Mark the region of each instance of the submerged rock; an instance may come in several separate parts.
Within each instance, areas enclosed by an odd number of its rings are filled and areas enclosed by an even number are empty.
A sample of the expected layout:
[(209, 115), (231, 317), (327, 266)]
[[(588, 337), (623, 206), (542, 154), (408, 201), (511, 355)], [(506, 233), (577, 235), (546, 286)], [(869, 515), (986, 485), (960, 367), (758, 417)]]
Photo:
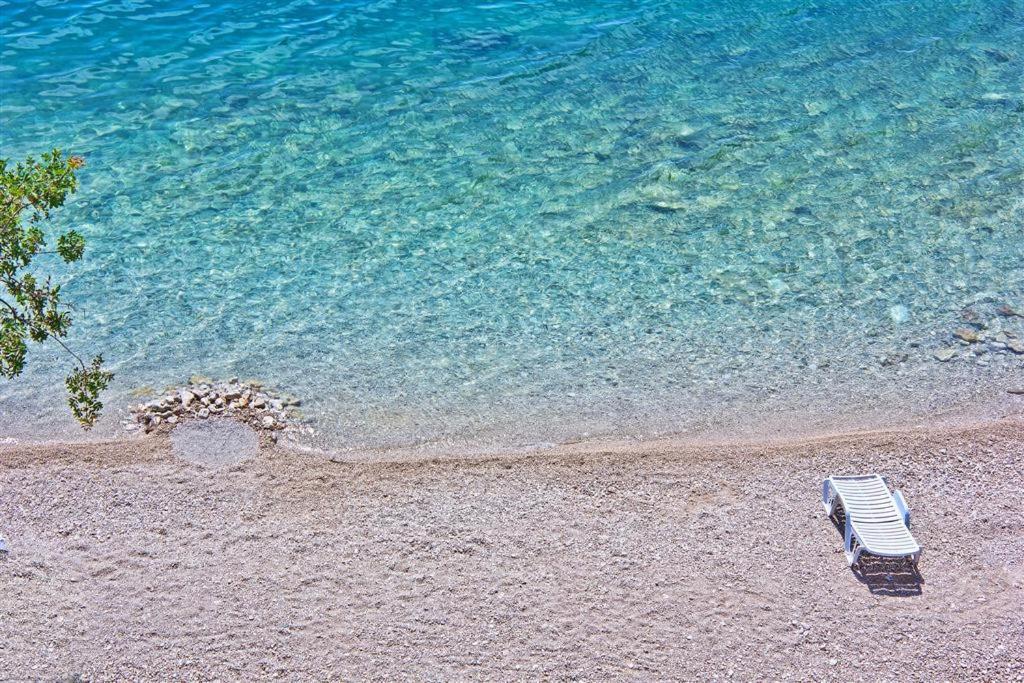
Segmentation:
[(882, 367), (888, 367), (898, 365), (908, 360), (909, 356), (906, 352), (890, 352), (883, 357), (880, 362)]
[(981, 337), (978, 332), (967, 328), (959, 328), (953, 332), (953, 336), (967, 343), (976, 343), (980, 341)]
[(908, 307), (904, 305), (895, 305), (889, 308), (889, 313), (890, 317), (896, 324), (901, 324), (909, 320), (910, 314)]
[(953, 359), (957, 354), (957, 350), (954, 348), (943, 348), (934, 352), (933, 356), (941, 362), (947, 362)]

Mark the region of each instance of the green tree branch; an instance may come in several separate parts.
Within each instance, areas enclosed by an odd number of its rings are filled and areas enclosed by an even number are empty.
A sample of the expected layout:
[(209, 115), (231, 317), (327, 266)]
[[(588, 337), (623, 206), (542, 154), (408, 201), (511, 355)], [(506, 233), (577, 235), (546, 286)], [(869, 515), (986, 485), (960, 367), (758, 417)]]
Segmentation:
[(46, 240), (42, 226), (53, 210), (63, 205), (67, 197), (78, 189), (76, 171), (84, 165), (84, 159), (76, 156), (65, 157), (56, 149), (36, 160), (31, 157), (11, 168), (6, 159), (0, 161), (0, 289), (14, 300), (0, 299), (0, 375), (12, 380), (24, 370), (29, 341), (39, 343), (53, 339), (78, 365), (65, 380), (69, 406), (77, 420), (87, 429), (96, 423), (102, 407), (99, 397), (114, 375), (104, 369), (100, 354), (87, 363), (63, 341), (71, 326), (69, 306), (61, 300), (61, 286), (52, 284), (49, 276), (41, 282), (30, 270), (36, 256), (53, 253), (68, 263), (79, 260), (84, 255), (85, 241), (82, 235), (72, 230), (58, 236), (55, 250), (45, 250)]

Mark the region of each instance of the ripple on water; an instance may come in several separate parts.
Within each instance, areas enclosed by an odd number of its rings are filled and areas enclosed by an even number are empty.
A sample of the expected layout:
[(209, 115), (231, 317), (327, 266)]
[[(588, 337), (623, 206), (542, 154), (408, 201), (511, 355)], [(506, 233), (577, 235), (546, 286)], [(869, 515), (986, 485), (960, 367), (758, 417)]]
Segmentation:
[[(66, 292), (76, 305), (75, 344), (88, 352), (102, 349), (119, 375), (107, 401), (115, 412), (128, 404), (132, 388), (179, 383), (191, 373), (252, 376), (307, 400), (305, 410), (332, 446), (569, 439), (586, 434), (639, 434), (698, 427), (716, 416), (800, 410), (824, 422), (842, 412), (953, 405), (1022, 371), (1011, 355), (938, 363), (931, 354), (948, 344), (960, 310), (981, 295), (1024, 306), (1024, 172), (1019, 3), (976, 0), (927, 4), (771, 1), (713, 3), (639, 2), (460, 5), (447, 2), (249, 5), (168, 1), (122, 5), (20, 3), (6, 8), (2, 80), (3, 156), (37, 152), (40, 139), (88, 156), (82, 191), (60, 217), (89, 236), (87, 258), (70, 272)], [(23, 434), (70, 428), (58, 394), (65, 362), (41, 349), (21, 382), (0, 385), (0, 431)]]

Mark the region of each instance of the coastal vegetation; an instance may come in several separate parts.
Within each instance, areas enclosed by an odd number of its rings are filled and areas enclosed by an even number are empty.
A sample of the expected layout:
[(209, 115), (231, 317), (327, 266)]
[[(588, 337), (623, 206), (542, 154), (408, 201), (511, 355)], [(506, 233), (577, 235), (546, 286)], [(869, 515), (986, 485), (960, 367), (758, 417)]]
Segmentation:
[(0, 300), (0, 375), (11, 380), (21, 374), (25, 366), (29, 343), (41, 343), (51, 340), (72, 358), (75, 367), (65, 379), (70, 409), (80, 424), (87, 429), (94, 425), (102, 408), (99, 396), (113, 378), (113, 374), (104, 369), (102, 355), (97, 355), (87, 362), (64, 341), (73, 323), (69, 307), (62, 297), (61, 284), (54, 282), (52, 276), (40, 274), (41, 264), (49, 254), (69, 263), (81, 260), (85, 249), (85, 238), (76, 230), (67, 230), (49, 244), (45, 230), (52, 212), (61, 207), (78, 186), (77, 171), (85, 164), (82, 157), (65, 155), (55, 148), (37, 160), (31, 157), (10, 167), (7, 159), (0, 159)]

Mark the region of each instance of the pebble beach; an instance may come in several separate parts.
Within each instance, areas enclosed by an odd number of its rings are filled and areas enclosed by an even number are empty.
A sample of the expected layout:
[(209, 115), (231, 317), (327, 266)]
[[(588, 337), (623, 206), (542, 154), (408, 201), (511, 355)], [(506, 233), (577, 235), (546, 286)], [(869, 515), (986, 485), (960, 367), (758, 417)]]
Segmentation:
[[(367, 462), (313, 457), (266, 444), (248, 460), (217, 466), (180, 459), (167, 435), (100, 444), (0, 446), (0, 516), (9, 551), (0, 562), (0, 663), (6, 680), (116, 681), (311, 680), (586, 680), (1015, 681), (1024, 676), (1024, 528), (1018, 513), (1024, 503), (1024, 418), (1019, 415), (981, 424), (870, 432), (754, 444), (577, 444), (532, 454)], [(898, 563), (866, 563), (864, 571), (850, 571), (842, 552), (842, 536), (820, 509), (821, 478), (851, 472), (881, 472), (908, 497), (915, 535), (924, 549), (919, 576)]]

